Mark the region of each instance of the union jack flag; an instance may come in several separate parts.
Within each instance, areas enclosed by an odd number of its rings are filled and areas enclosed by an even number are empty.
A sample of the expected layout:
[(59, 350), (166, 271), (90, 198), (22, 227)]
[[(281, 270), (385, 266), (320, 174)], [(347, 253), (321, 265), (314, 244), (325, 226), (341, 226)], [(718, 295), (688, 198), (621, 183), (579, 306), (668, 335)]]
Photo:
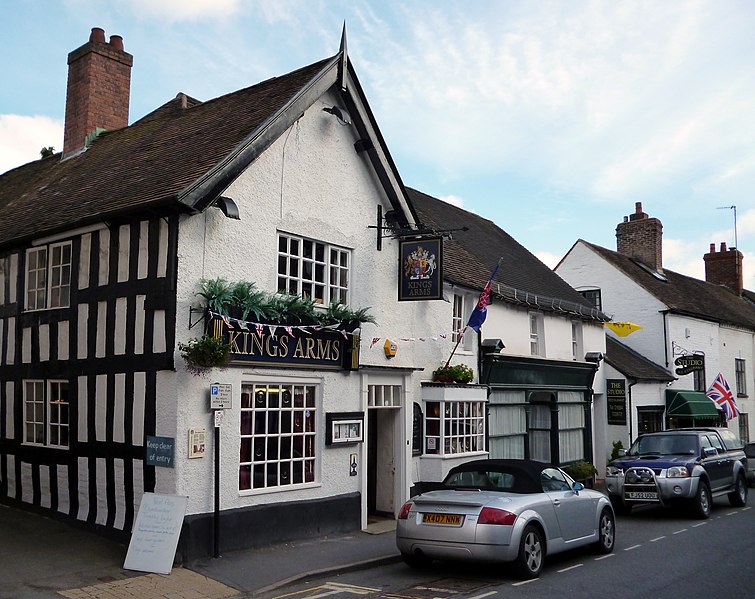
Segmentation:
[(731, 420), (740, 414), (732, 393), (726, 381), (720, 372), (711, 385), (706, 394), (711, 399), (723, 410), (726, 416), (727, 420)]

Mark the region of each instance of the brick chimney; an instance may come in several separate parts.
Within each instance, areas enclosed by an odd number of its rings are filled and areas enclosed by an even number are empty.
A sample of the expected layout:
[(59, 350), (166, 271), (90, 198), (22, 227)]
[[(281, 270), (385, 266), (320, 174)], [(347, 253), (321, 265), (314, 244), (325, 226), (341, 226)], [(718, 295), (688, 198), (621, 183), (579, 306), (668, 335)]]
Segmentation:
[(735, 248), (727, 249), (726, 242), (721, 242), (720, 247), (720, 251), (716, 253), (715, 244), (710, 243), (710, 252), (704, 255), (706, 281), (718, 285), (724, 285), (741, 295), (743, 288), (743, 254)]
[(93, 28), (88, 42), (68, 55), (69, 66), (66, 103), (63, 159), (84, 150), (87, 135), (99, 128), (111, 130), (128, 126), (130, 90), (130, 79), (133, 57), (124, 51), (123, 41), (120, 36), (114, 35), (110, 37), (110, 43), (106, 42), (104, 30), (100, 28)]
[(642, 211), (642, 202), (635, 202), (635, 213), (627, 217), (624, 217), (624, 221), (618, 225), (616, 230), (617, 244), (617, 251), (621, 254), (637, 259), (656, 271), (662, 271), (662, 222), (656, 218), (649, 218), (647, 214)]

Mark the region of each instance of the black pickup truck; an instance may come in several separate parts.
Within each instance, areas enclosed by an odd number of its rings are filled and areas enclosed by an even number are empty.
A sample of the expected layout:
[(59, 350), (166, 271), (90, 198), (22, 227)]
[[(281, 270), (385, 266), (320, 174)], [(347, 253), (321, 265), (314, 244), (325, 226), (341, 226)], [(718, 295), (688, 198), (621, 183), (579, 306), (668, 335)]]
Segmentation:
[(742, 443), (731, 430), (723, 428), (696, 428), (671, 430), (641, 435), (623, 455), (608, 464), (606, 475), (606, 489), (617, 513), (628, 514), (633, 505), (653, 503), (666, 506), (683, 502), (696, 518), (709, 518), (713, 498), (727, 495), (731, 505), (740, 507), (746, 505), (748, 489), (746, 480), (747, 462)]

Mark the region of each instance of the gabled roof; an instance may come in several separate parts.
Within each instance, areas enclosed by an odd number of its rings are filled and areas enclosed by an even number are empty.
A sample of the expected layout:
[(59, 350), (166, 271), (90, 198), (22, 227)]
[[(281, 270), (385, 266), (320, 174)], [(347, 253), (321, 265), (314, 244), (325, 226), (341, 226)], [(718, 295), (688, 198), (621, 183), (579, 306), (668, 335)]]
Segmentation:
[(630, 278), (665, 305), (672, 312), (714, 322), (755, 329), (755, 305), (746, 297), (741, 297), (726, 286), (717, 285), (665, 269), (660, 273), (655, 273), (646, 266), (627, 256), (590, 243), (583, 240), (579, 240)]
[(436, 231), (452, 231), (451, 238), (444, 241), (444, 279), (450, 283), (481, 291), (500, 257), (502, 261), (494, 279), (492, 290), (494, 296), (510, 303), (579, 316), (583, 318), (604, 321), (609, 319), (524, 247), (493, 222), (489, 220), (411, 188), (406, 188), (410, 199), (423, 226)]
[(369, 142), (368, 157), (401, 221), (413, 224), (415, 219), (407, 202), (405, 190), (347, 56), (344, 35), (340, 52), (332, 57), (204, 103), (182, 94), (125, 128), (103, 133), (96, 138), (87, 151), (61, 162), (60, 154), (21, 166), (0, 176), (0, 248), (91, 223), (112, 220), (126, 214), (167, 210), (198, 212), (212, 204), (234, 179), (329, 89), (335, 89), (349, 110), (357, 135)]
[(606, 335), (606, 348), (605, 361), (628, 378), (635, 379), (639, 381), (648, 381), (671, 382), (676, 378), (662, 367), (649, 360), (609, 335)]

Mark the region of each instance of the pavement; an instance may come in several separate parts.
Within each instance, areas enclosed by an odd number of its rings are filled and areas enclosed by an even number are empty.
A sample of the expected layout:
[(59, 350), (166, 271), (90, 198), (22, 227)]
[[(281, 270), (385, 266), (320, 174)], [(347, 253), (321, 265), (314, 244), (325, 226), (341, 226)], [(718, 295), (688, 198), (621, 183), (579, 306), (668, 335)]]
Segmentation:
[(295, 582), (401, 561), (395, 545), (395, 520), (379, 521), (368, 526), (367, 530), (287, 543), (249, 550), (222, 553), (220, 558), (204, 558), (173, 568), (169, 575), (145, 573), (122, 569), (128, 547), (75, 526), (52, 518), (6, 506), (0, 504), (0, 599), (43, 599), (67, 597), (71, 599), (210, 599), (262, 597)]

